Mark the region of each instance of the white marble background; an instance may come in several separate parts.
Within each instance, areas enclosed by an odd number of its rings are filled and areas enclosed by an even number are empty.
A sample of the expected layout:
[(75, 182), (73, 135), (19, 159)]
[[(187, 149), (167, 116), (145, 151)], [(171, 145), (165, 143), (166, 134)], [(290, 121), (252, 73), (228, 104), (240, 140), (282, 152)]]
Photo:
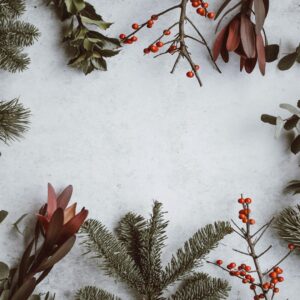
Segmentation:
[[(153, 38), (151, 30), (139, 36), (141, 42), (123, 50), (121, 54), (109, 61), (109, 72), (95, 72), (88, 76), (66, 66), (67, 56), (61, 43), (62, 27), (53, 9), (40, 0), (27, 0), (28, 9), (24, 18), (38, 26), (42, 34), (40, 40), (27, 51), (33, 60), (29, 70), (21, 74), (0, 73), (1, 100), (20, 97), (21, 101), (32, 110), (32, 126), (25, 139), (8, 147), (1, 145), (0, 172), (0, 206), (11, 213), (0, 229), (0, 259), (14, 263), (23, 249), (22, 238), (11, 233), (11, 225), (22, 213), (35, 211), (46, 199), (46, 184), (51, 181), (59, 190), (71, 182), (75, 189), (74, 200), (90, 209), (90, 217), (97, 218), (112, 229), (121, 216), (130, 210), (145, 215), (149, 215), (153, 199), (163, 202), (170, 224), (168, 228), (169, 237), (164, 257), (166, 263), (175, 250), (200, 227), (210, 222), (235, 218), (238, 207), (235, 202), (240, 193), (253, 197), (255, 214), (258, 224), (262, 224), (279, 211), (288, 205), (297, 203), (297, 197), (286, 196), (281, 193), (285, 184), (299, 175), (297, 158), (290, 153), (286, 139), (275, 140), (272, 127), (259, 122), (261, 113), (282, 113), (278, 106), (282, 101), (294, 104), (299, 97), (299, 65), (288, 72), (279, 72), (274, 63), (267, 66), (267, 75), (263, 78), (256, 70), (251, 76), (239, 72), (239, 62), (233, 57), (230, 64), (219, 63), (224, 74), (217, 74), (208, 62), (204, 49), (194, 48), (194, 57), (202, 66), (201, 74), (205, 85), (201, 90), (194, 81), (185, 77), (187, 66), (181, 63), (175, 75), (168, 75), (174, 57), (154, 60), (141, 54), (142, 49)], [(132, 299), (130, 292), (122, 285), (107, 277), (87, 257), (81, 257), (82, 250), (78, 243), (70, 255), (56, 267), (40, 287), (41, 292), (49, 290), (57, 293), (58, 299), (72, 299), (76, 289), (88, 284), (95, 284), (117, 294), (124, 299)], [(300, 36), (299, 5), (297, 0), (271, 1), (270, 13), (266, 26), (270, 41), (282, 43), (281, 54), (296, 48)], [(116, 22), (110, 31), (111, 35), (125, 31), (133, 21), (141, 22), (154, 12), (172, 4), (176, 0), (152, 1), (117, 0), (113, 1), (92, 1), (96, 8), (107, 20)], [(282, 292), (277, 299), (299, 300), (299, 257), (293, 255), (284, 265), (286, 281), (281, 285)], [(241, 257), (230, 250), (241, 242), (236, 236), (232, 236), (210, 255), (211, 259), (221, 258), (227, 261), (241, 261)], [(287, 250), (272, 230), (262, 245), (273, 244), (274, 248), (263, 263), (265, 269)], [(250, 291), (237, 280), (229, 278), (232, 288), (229, 299), (253, 299)], [(213, 40), (213, 23), (196, 18), (208, 39)], [(212, 267), (206, 266), (202, 269), (221, 277), (227, 275)], [(222, 1), (215, 1), (211, 7), (217, 7)]]

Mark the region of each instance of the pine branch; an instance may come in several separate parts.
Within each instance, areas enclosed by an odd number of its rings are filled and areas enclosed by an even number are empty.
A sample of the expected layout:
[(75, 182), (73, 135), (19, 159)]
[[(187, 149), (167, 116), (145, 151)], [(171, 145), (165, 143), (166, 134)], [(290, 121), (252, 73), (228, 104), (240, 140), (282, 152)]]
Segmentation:
[(161, 210), (162, 204), (156, 201), (155, 201), (151, 217), (147, 224), (147, 228), (142, 236), (141, 252), (141, 256), (142, 272), (146, 285), (146, 289), (153, 292), (157, 290), (161, 284), (161, 273), (162, 269), (161, 264), (161, 254), (164, 247), (164, 241), (166, 240), (165, 229), (169, 223), (163, 220), (164, 214)]
[(6, 143), (10, 141), (16, 140), (22, 137), (25, 132), (27, 131), (29, 122), (30, 110), (23, 107), (23, 105), (18, 102), (18, 98), (10, 101), (5, 102), (0, 100), (0, 140)]
[(25, 9), (25, 2), (22, 0), (1, 0), (0, 3), (0, 18), (1, 20), (6, 19), (17, 18), (21, 16), (24, 13)]
[(103, 259), (103, 262), (101, 262), (101, 268), (103, 268), (109, 276), (115, 276), (124, 281), (131, 287), (140, 290), (141, 284), (142, 286), (141, 280), (142, 276), (134, 262), (134, 261), (126, 251), (126, 249), (124, 245), (114, 237), (114, 235), (107, 230), (99, 221), (90, 219), (82, 225), (81, 231), (87, 236), (84, 243), (88, 252), (91, 252), (95, 254), (95, 258)]
[(176, 293), (169, 298), (171, 300), (189, 300), (193, 299), (206, 300), (212, 300), (227, 299), (230, 289), (229, 285), (227, 281), (215, 278), (212, 278), (206, 274), (202, 273), (197, 273), (192, 276), (184, 281), (182, 285), (176, 292)]
[(285, 193), (293, 193), (291, 194), (295, 195), (300, 193), (300, 181), (298, 180), (294, 180), (290, 182), (289, 183), (284, 190)]
[(6, 21), (4, 22), (0, 22), (0, 45), (5, 46), (16, 47), (21, 48), (19, 47), (31, 46), (38, 38), (40, 34), (37, 28), (32, 24), (20, 21)]
[(284, 240), (299, 247), (300, 245), (300, 205), (297, 205), (295, 208), (291, 207), (289, 207), (283, 210), (279, 215), (276, 220), (276, 222), (275, 226), (277, 230), (280, 237)]
[(120, 300), (122, 299), (109, 293), (101, 289), (91, 286), (86, 286), (78, 291), (75, 296), (75, 300)]
[(207, 254), (218, 245), (218, 242), (222, 239), (228, 234), (232, 233), (232, 228), (228, 222), (217, 222), (213, 225), (209, 224), (195, 233), (193, 237), (186, 241), (183, 248), (178, 249), (176, 256), (173, 256), (170, 263), (166, 267), (163, 273), (163, 282), (164, 286), (168, 286), (169, 284), (173, 283), (192, 270), (198, 265), (200, 261), (204, 259)]
[(27, 68), (30, 62), (30, 58), (25, 54), (20, 52), (22, 51), (18, 48), (12, 47), (0, 47), (0, 68), (11, 72), (14, 73), (18, 71), (22, 72), (23, 71)]
[(139, 269), (142, 273), (141, 256), (141, 237), (145, 230), (147, 222), (143, 217), (130, 212), (123, 217), (119, 223), (119, 225), (116, 231), (119, 240), (123, 243), (126, 248), (127, 252), (132, 258)]

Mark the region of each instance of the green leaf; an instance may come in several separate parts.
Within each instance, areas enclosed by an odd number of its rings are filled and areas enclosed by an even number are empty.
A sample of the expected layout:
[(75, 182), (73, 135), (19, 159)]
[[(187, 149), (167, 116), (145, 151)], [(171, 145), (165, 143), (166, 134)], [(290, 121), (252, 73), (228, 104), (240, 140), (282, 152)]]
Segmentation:
[(101, 58), (92, 58), (91, 61), (94, 67), (98, 70), (107, 71), (107, 65), (105, 60)]
[(121, 51), (109, 50), (100, 50), (99, 53), (104, 57), (111, 57), (116, 55)]
[(81, 16), (81, 19), (83, 23), (88, 24), (96, 25), (97, 26), (101, 29), (105, 30), (109, 28), (112, 24), (113, 23), (110, 23), (98, 20), (91, 19), (87, 17), (83, 16)]
[(9, 274), (10, 271), (8, 266), (5, 263), (1, 262), (0, 263), (0, 280), (2, 280), (8, 278)]
[(276, 125), (276, 117), (266, 114), (262, 114), (264, 115), (261, 115), (261, 120), (262, 122), (267, 123), (272, 125)]
[(0, 213), (0, 223), (2, 223), (7, 216), (8, 214), (8, 212), (4, 210), (1, 210)]
[(291, 146), (291, 151), (295, 154), (297, 154), (300, 150), (300, 135), (298, 135), (292, 143)]
[(120, 300), (122, 299), (118, 297), (105, 291), (106, 290), (99, 289), (95, 287), (91, 286), (87, 286), (83, 288), (79, 290), (78, 290), (75, 296), (75, 300)]
[(79, 12), (85, 8), (85, 2), (82, 0), (64, 0), (67, 10), (70, 14), (75, 14)]
[(275, 44), (270, 44), (272, 45), (266, 45), (265, 48), (266, 62), (270, 63), (271, 62), (275, 61), (278, 57), (279, 51), (279, 45)]
[(296, 60), (298, 55), (295, 51), (294, 53), (289, 54), (281, 59), (278, 64), (278, 68), (283, 71), (286, 70), (290, 69), (292, 67)]

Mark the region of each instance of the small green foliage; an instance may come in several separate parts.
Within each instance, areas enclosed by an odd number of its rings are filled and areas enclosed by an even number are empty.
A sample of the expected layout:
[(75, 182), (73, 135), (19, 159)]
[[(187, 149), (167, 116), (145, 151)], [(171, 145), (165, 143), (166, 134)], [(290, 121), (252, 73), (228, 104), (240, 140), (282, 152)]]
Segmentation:
[(294, 52), (288, 54), (282, 58), (281, 59), (278, 64), (278, 68), (282, 71), (284, 71), (290, 69), (295, 63), (296, 62), (300, 63), (300, 45), (299, 45)]
[(23, 0), (1, 0), (0, 7), (0, 68), (12, 72), (21, 71), (25, 70), (30, 62), (29, 57), (23, 53), (23, 48), (33, 44), (36, 39), (40, 36), (37, 28), (31, 24), (17, 20), (23, 13), (25, 9), (25, 5)]
[[(106, 58), (114, 56), (118, 54), (120, 50), (116, 50), (121, 46), (118, 39), (108, 37), (99, 32), (99, 30), (105, 30), (110, 27), (111, 23), (105, 22), (100, 15), (96, 13), (94, 7), (90, 4), (82, 0), (51, 0), (50, 2), (54, 4), (59, 10), (62, 21), (69, 19), (71, 20), (68, 29), (65, 34), (64, 40), (69, 46), (75, 50), (75, 54), (69, 61), (68, 65), (81, 69), (86, 74), (88, 74), (94, 70), (99, 70), (106, 71), (107, 69)], [(92, 26), (96, 30), (91, 30)]]
[(8, 214), (8, 212), (4, 210), (1, 210), (0, 213), (0, 223), (2, 223), (4, 221)]
[(0, 140), (6, 143), (21, 138), (28, 129), (30, 110), (25, 108), (20, 102), (19, 104), (18, 98), (10, 101), (0, 101)]
[[(141, 299), (158, 300), (168, 299), (173, 300), (205, 299), (210, 300), (224, 299), (228, 296), (229, 287), (227, 282), (219, 279), (212, 278), (205, 274), (192, 272), (204, 261), (207, 254), (218, 245), (219, 241), (232, 232), (232, 228), (228, 222), (217, 222), (213, 225), (208, 225), (196, 232), (172, 258), (170, 263), (164, 268), (161, 261), (162, 251), (165, 245), (166, 236), (165, 232), (168, 222), (164, 220), (164, 214), (161, 203), (155, 201), (150, 219), (146, 220), (142, 216), (131, 213), (126, 214), (121, 220), (116, 230), (116, 235), (109, 232), (103, 224), (96, 220), (88, 220), (82, 227), (82, 232), (85, 238), (84, 243), (88, 253), (92, 253), (93, 257), (99, 260), (99, 265), (109, 276), (113, 276), (127, 284), (136, 294), (140, 295)], [(119, 300), (121, 299), (101, 289), (94, 287), (88, 286), (79, 290), (76, 295), (76, 300)], [(166, 298), (162, 296), (168, 287), (181, 279), (185, 279), (173, 296)]]

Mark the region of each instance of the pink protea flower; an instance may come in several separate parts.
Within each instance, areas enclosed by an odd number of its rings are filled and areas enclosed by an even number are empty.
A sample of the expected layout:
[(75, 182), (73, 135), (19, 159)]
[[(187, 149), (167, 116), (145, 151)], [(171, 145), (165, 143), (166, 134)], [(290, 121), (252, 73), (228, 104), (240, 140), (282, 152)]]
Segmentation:
[(64, 189), (64, 190), (61, 194), (57, 196), (53, 187), (49, 182), (48, 187), (48, 201), (41, 211), (37, 216), (44, 229), (46, 234), (48, 229), (51, 221), (55, 214), (59, 214), (63, 215), (63, 224), (60, 235), (60, 240), (63, 241), (67, 239), (76, 233), (77, 233), (81, 226), (84, 222), (88, 215), (88, 210), (82, 208), (80, 212), (76, 214), (77, 203), (74, 203), (68, 207), (73, 191), (73, 187), (70, 185)]

